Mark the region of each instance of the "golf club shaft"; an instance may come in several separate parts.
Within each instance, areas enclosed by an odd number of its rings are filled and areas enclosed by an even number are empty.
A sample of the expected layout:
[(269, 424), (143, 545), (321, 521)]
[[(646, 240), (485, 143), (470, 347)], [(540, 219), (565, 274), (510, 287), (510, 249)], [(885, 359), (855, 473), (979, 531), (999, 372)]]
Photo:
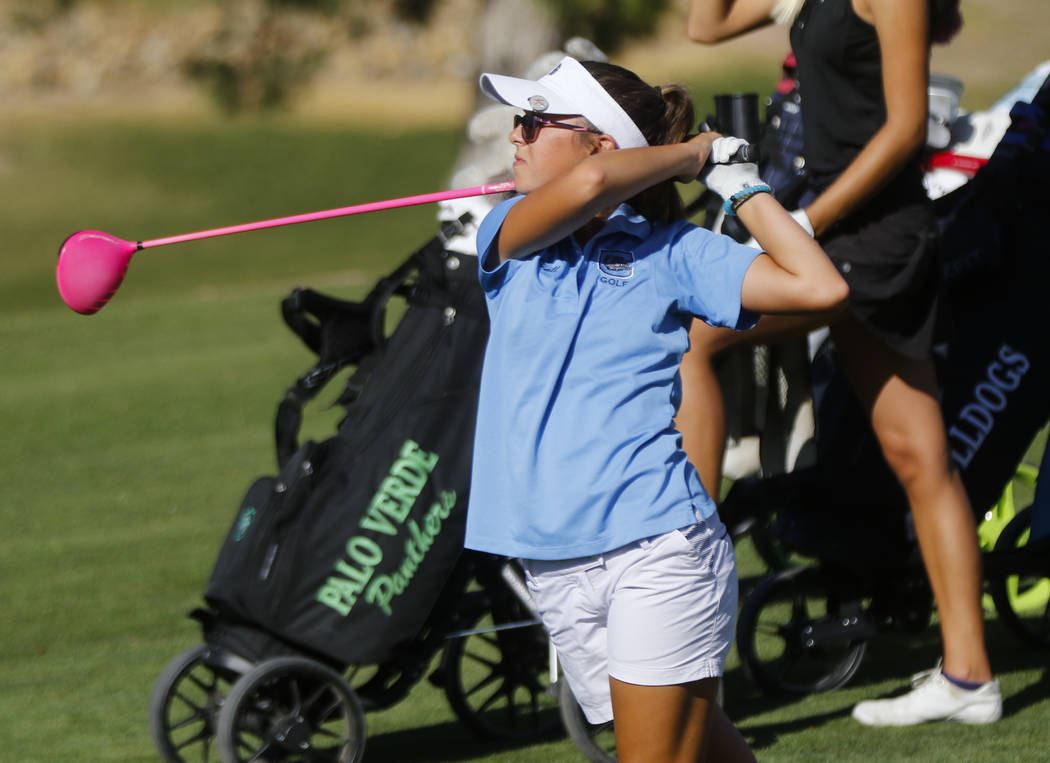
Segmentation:
[(293, 224), (402, 207), (443, 201), (474, 196), (514, 191), (515, 186), (513, 181), (437, 192), (302, 214), (189, 233), (139, 242), (137, 248), (142, 249), (177, 243)]

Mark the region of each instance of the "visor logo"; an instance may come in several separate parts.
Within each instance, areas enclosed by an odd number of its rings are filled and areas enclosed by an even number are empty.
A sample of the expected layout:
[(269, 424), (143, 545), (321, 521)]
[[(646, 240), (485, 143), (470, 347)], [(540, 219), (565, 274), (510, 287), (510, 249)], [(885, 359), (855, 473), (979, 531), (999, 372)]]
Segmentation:
[(527, 99), (531, 110), (535, 112), (545, 112), (549, 107), (549, 103), (545, 97), (541, 95), (533, 95)]
[(634, 256), (632, 252), (620, 250), (601, 249), (599, 253), (598, 265), (601, 272), (613, 278), (624, 279), (631, 278), (634, 274)]

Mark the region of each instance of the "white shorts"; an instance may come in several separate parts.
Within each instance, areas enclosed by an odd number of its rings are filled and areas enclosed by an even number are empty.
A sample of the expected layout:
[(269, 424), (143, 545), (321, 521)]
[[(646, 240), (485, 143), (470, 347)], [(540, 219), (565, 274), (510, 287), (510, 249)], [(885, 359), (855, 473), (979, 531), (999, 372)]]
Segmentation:
[(737, 575), (732, 543), (717, 514), (703, 522), (639, 541), (597, 556), (560, 561), (525, 560), (524, 565), (529, 589), (538, 606), (545, 626), (557, 650), (562, 671), (590, 723), (603, 723), (613, 718), (608, 677), (628, 683), (653, 686), (672, 685), (721, 676), (732, 641), (737, 605)]

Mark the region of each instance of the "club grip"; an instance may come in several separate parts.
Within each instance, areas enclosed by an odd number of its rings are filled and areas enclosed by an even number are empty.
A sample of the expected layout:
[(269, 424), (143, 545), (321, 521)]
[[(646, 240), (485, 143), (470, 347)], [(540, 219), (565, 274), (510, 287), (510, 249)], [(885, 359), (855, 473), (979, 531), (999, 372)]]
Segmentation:
[(728, 163), (757, 163), (759, 160), (759, 151), (757, 145), (748, 143), (741, 146), (731, 155)]
[[(739, 163), (758, 163), (760, 159), (758, 144), (749, 142), (737, 149), (726, 164)], [(709, 115), (708, 119), (699, 123), (698, 128), (698, 132), (720, 132), (716, 126), (715, 117)], [(687, 141), (697, 136), (695, 134), (689, 134), (685, 140)]]

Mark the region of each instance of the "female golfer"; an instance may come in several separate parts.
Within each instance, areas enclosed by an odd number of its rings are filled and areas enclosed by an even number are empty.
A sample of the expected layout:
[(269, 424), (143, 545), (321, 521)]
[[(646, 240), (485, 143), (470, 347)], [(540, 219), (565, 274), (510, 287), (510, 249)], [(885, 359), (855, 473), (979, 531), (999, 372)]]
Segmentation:
[[(484, 220), (478, 232), (479, 270), (491, 320), (479, 401), (466, 547), (523, 559), (529, 584), (571, 687), (590, 722), (614, 720), (618, 754), (622, 761), (752, 760), (745, 742), (714, 701), (731, 640), (738, 595), (732, 544), (693, 466), (687, 460), (673, 423), (679, 400), (678, 368), (694, 315), (713, 325), (747, 329), (761, 313), (832, 310), (844, 302), (849, 289), (818, 245), (769, 194), (754, 165), (725, 163), (743, 141), (704, 133), (684, 142), (693, 120), (692, 105), (683, 88), (651, 86), (620, 66), (567, 59), (537, 81), (483, 74), (480, 85), (488, 96), (522, 110), (511, 131), (517, 196), (498, 205)], [(709, 159), (714, 162), (705, 178), (768, 250), (766, 255), (684, 221), (674, 182), (697, 179)]]

